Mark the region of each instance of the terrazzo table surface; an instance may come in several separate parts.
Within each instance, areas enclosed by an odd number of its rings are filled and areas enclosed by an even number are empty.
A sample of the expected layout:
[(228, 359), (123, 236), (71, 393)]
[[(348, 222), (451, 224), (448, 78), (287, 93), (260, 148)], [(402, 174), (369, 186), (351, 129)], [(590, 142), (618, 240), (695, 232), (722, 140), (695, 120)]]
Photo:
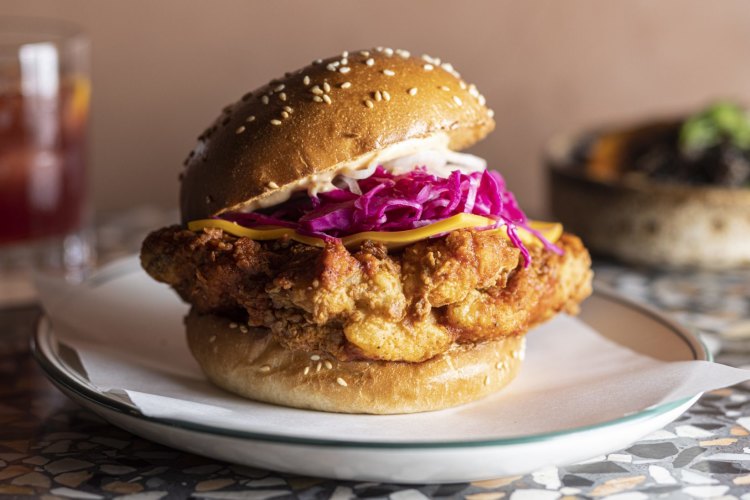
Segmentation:
[[(227, 498), (389, 498), (404, 500), (432, 497), (478, 500), (509, 499), (605, 498), (623, 500), (650, 498), (750, 498), (750, 387), (738, 386), (709, 393), (674, 423), (625, 449), (578, 464), (559, 468), (551, 467), (530, 474), (472, 483), (421, 486), (334, 481), (281, 474), (228, 464), (170, 449), (144, 440), (112, 426), (68, 400), (47, 381), (29, 354), (28, 340), (40, 310), (35, 306), (0, 309), (0, 463), (0, 497), (33, 496), (48, 498)], [(632, 269), (600, 261), (596, 266), (597, 283), (610, 285), (629, 297), (657, 307), (696, 332), (700, 332), (711, 346), (721, 346), (717, 361), (738, 366), (750, 364), (750, 271), (727, 273), (675, 273)], [(164, 215), (142, 210), (110, 221), (100, 228), (100, 246), (106, 260), (135, 250), (146, 228), (162, 225)]]

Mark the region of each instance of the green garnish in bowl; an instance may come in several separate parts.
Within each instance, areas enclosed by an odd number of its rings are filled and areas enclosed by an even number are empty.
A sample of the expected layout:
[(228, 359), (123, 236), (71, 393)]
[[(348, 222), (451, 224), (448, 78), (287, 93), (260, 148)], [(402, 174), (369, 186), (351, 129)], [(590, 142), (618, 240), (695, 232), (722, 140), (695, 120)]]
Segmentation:
[(738, 104), (727, 101), (720, 101), (690, 117), (682, 124), (679, 137), (680, 149), (683, 153), (690, 155), (697, 154), (708, 148), (715, 146), (723, 142), (728, 142), (741, 150), (750, 150), (750, 114)]

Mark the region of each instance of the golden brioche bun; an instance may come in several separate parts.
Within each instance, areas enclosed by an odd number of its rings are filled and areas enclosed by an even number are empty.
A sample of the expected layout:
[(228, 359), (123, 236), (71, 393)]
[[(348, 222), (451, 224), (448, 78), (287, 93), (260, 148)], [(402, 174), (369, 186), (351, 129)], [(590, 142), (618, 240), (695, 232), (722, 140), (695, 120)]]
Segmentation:
[(484, 99), (472, 85), (467, 85), (450, 65), (426, 56), (415, 57), (404, 51), (381, 48), (347, 53), (315, 62), (257, 89), (226, 108), (223, 114), (199, 137), (198, 144), (186, 161), (186, 168), (181, 177), (181, 210), (183, 223), (248, 206), (315, 174), (334, 171), (361, 158), (408, 141), (440, 138), (452, 151), (466, 148), (486, 136), (494, 127), (492, 112), (484, 106)]
[(436, 410), (471, 402), (497, 391), (514, 379), (520, 366), (524, 347), (524, 336), (510, 337), (479, 344), (455, 345), (447, 352), (422, 363), (367, 361), (342, 362), (304, 352), (283, 349), (263, 328), (230, 328), (231, 320), (217, 315), (201, 314), (192, 309), (186, 318), (187, 340), (193, 355), (209, 379), (218, 386), (241, 396), (260, 401), (292, 407), (342, 413), (394, 414)]

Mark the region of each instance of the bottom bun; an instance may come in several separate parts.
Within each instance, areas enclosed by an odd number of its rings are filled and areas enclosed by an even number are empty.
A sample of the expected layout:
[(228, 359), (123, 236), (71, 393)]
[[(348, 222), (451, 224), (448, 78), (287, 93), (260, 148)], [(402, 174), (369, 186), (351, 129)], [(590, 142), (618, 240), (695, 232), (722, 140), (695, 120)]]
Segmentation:
[(524, 336), (504, 338), (475, 345), (454, 345), (450, 350), (427, 361), (419, 363), (368, 361), (339, 362), (335, 359), (300, 351), (291, 351), (281, 347), (264, 328), (240, 329), (228, 319), (215, 315), (204, 315), (191, 310), (185, 320), (189, 347), (208, 378), (219, 387), (250, 399), (292, 407), (344, 413), (391, 414), (421, 412), (442, 409), (474, 401), (501, 389), (515, 377), (523, 357)]

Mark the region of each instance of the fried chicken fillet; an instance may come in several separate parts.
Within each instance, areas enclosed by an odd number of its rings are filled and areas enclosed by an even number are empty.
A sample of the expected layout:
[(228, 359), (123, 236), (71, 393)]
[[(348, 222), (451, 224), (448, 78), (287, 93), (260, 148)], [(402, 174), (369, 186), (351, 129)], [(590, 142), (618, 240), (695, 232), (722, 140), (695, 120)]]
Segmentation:
[(564, 252), (560, 255), (536, 245), (530, 248), (531, 262), (526, 267), (518, 249), (497, 231), (457, 230), (444, 237), (421, 241), (399, 250), (388, 250), (381, 244), (368, 241), (354, 252), (335, 242), (320, 248), (283, 240), (261, 242), (233, 236), (215, 228), (194, 232), (174, 225), (151, 233), (144, 242), (141, 254), (142, 267), (155, 279), (168, 284), (199, 313), (218, 313), (250, 327), (261, 327), (287, 349), (329, 355), (341, 361), (370, 360), (422, 362), (444, 352), (456, 344), (473, 344), (500, 337), (521, 335), (561, 311), (577, 313), (579, 303), (591, 293), (590, 256), (577, 236), (565, 233), (556, 244)]

